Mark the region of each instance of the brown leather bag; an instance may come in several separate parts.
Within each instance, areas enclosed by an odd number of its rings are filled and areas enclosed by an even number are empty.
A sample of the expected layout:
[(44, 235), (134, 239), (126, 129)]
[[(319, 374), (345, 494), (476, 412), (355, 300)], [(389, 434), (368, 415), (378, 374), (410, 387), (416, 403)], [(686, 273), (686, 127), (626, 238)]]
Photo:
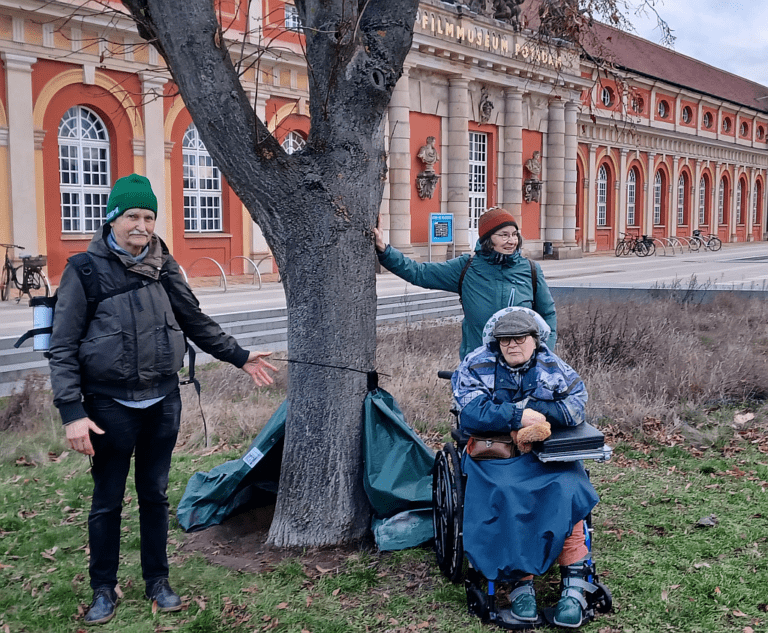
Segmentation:
[(475, 460), (506, 459), (513, 457), (515, 454), (515, 447), (513, 438), (508, 433), (507, 435), (491, 436), (471, 436), (467, 443), (466, 449), (468, 454)]

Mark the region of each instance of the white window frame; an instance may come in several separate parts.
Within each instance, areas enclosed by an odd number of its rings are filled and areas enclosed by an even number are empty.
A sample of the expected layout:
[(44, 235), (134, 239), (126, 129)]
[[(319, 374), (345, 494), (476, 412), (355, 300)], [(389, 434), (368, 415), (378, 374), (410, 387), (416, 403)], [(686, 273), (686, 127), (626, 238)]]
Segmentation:
[(58, 134), (59, 176), (61, 219), (61, 229), (63, 234), (84, 233), (93, 233), (106, 221), (108, 200), (111, 188), (110, 149), (109, 133), (104, 123), (98, 115), (87, 107), (77, 105), (69, 109), (60, 120)]
[(685, 221), (685, 186), (686, 188), (685, 176), (681, 174), (678, 181), (677, 194), (677, 214), (678, 226), (683, 226)]
[(737, 190), (736, 209), (736, 225), (740, 225), (742, 222), (742, 205), (744, 197), (744, 181), (740, 179), (738, 182)]
[(306, 145), (306, 141), (302, 135), (295, 131), (289, 131), (281, 145), (284, 150), (290, 155), (303, 149)]
[(478, 238), (478, 220), (487, 207), (488, 177), (488, 134), (470, 130), (469, 135), (469, 216), (469, 226), (470, 246)]
[(637, 176), (635, 168), (630, 168), (627, 180), (627, 203), (626, 218), (627, 226), (636, 226), (636, 198)]
[(657, 171), (654, 180), (654, 217), (653, 219), (654, 225), (661, 225), (662, 192), (662, 176), (660, 171)]
[(722, 225), (725, 221), (724, 214), (725, 204), (725, 189), (726, 183), (725, 178), (721, 178), (719, 185), (718, 202), (718, 225)]
[(604, 107), (608, 108), (613, 106), (614, 102), (613, 91), (608, 87), (603, 87), (601, 94), (601, 101)]
[(198, 133), (195, 124), (191, 123), (184, 135), (182, 143), (183, 167), (184, 229), (187, 233), (201, 233), (222, 232), (222, 190), (221, 175)]
[(698, 224), (703, 226), (706, 222), (706, 181), (703, 175), (700, 179), (699, 188), (699, 217)]
[(298, 32), (302, 32), (302, 27), (297, 8), (294, 5), (286, 3), (284, 7), (284, 16), (285, 28), (287, 31)]
[(759, 198), (758, 194), (759, 188), (756, 182), (753, 189), (753, 193), (752, 216), (752, 225), (758, 225), (758, 220)]
[(607, 209), (608, 195), (607, 191), (608, 183), (608, 173), (604, 164), (599, 167), (596, 183), (597, 191), (597, 216), (596, 220), (597, 226), (607, 226)]

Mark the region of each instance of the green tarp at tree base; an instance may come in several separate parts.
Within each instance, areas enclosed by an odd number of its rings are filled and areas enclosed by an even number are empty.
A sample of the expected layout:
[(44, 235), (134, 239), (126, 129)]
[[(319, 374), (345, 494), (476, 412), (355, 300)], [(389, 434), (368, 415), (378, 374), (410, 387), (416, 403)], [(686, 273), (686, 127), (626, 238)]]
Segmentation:
[[(435, 455), (409, 426), (393, 397), (378, 387), (367, 394), (364, 406), (364, 486), (373, 510), (372, 530), (378, 547), (382, 550), (395, 550), (418, 546), (432, 538), (432, 471)], [(207, 473), (197, 473), (190, 478), (177, 510), (178, 521), (185, 531), (196, 531), (218, 524), (248, 504), (267, 504), (276, 497), (280, 470), (287, 409), (287, 402), (283, 402), (241, 458), (221, 464)]]

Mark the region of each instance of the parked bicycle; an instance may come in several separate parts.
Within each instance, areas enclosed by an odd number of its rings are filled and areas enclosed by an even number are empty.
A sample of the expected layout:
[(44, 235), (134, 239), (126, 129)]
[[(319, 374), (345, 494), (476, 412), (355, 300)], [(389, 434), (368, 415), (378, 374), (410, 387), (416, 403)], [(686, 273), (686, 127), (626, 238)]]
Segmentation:
[(50, 296), (50, 285), (42, 269), (47, 263), (47, 257), (43, 255), (35, 256), (21, 256), (22, 263), (18, 266), (14, 267), (9, 254), (15, 248), (24, 251), (24, 247), (13, 244), (0, 244), (0, 246), (6, 249), (1, 279), (2, 287), (0, 291), (0, 297), (4, 302), (9, 299), (12, 284), (20, 292), (16, 300), (17, 304), (25, 293), (31, 298), (35, 296)]
[(644, 234), (640, 239), (636, 235), (623, 233), (620, 232), (621, 238), (617, 243), (614, 254), (618, 257), (632, 253), (642, 257), (655, 254), (655, 245), (652, 238)]
[(689, 246), (691, 250), (698, 251), (702, 246), (706, 249), (713, 251), (718, 251), (722, 246), (722, 242), (719, 237), (713, 234), (703, 235), (700, 230), (694, 230), (690, 240)]

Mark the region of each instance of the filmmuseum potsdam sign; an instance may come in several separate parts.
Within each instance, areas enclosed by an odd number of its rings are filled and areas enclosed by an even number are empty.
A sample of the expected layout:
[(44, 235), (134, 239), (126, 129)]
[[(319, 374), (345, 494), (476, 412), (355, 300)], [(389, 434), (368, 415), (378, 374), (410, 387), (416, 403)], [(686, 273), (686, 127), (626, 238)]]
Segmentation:
[(419, 8), (416, 15), (415, 32), (430, 35), (444, 41), (488, 52), (536, 66), (548, 68), (558, 71), (564, 70), (578, 71), (578, 57), (569, 51), (542, 46), (532, 42), (520, 34), (487, 28), (463, 17)]

